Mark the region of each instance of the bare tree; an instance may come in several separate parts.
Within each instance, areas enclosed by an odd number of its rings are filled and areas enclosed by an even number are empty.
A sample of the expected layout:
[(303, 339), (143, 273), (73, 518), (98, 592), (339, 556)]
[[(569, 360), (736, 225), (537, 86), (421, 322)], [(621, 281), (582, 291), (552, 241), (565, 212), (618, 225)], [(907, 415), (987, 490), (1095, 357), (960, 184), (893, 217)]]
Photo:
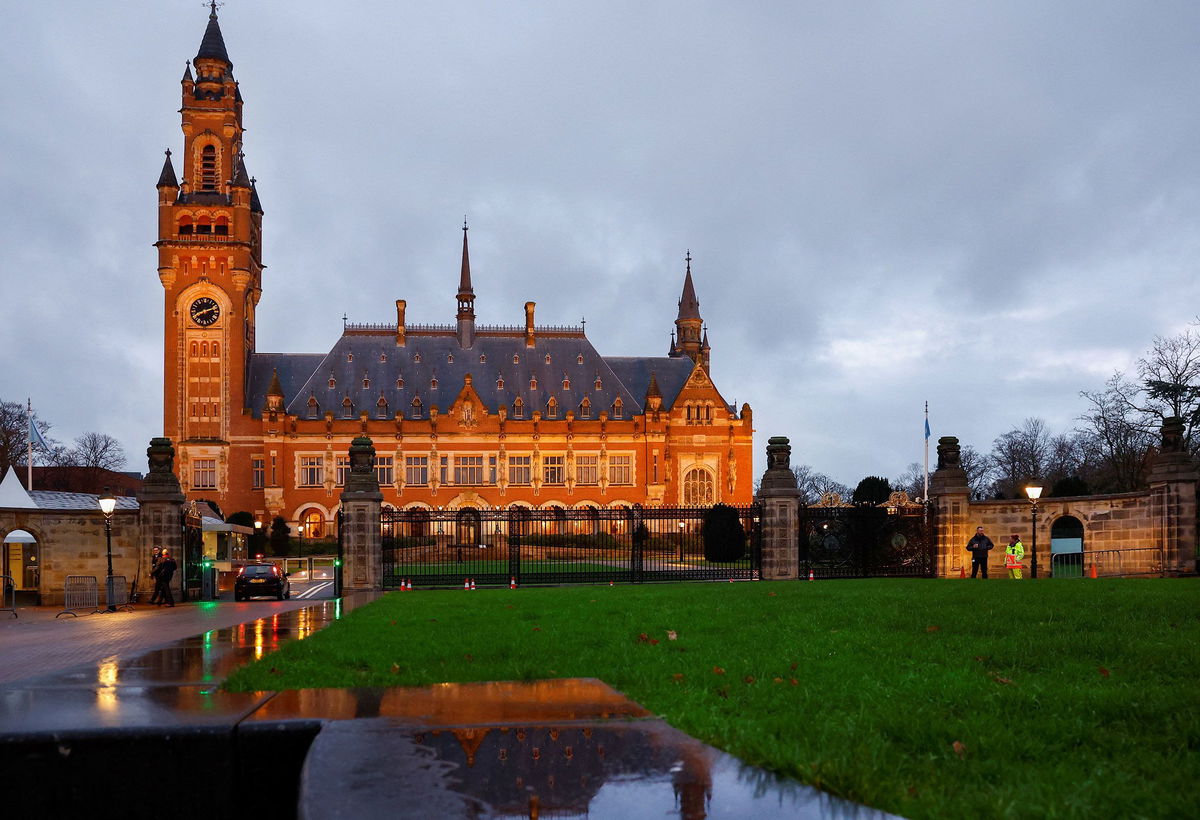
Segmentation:
[(989, 456), (978, 451), (972, 445), (965, 445), (960, 448), (960, 465), (967, 475), (967, 483), (973, 497), (981, 497), (987, 493), (993, 480), (994, 464)]
[[(9, 467), (26, 464), (28, 459), (28, 418), (26, 406), (21, 402), (0, 401), (0, 476), (6, 473)], [(35, 412), (33, 419), (51, 449), (44, 448), (39, 444), (34, 446), (34, 455), (35, 463), (47, 463), (52, 456), (53, 448), (60, 447), (59, 443), (46, 435), (50, 428), (49, 424), (38, 419)]]
[(845, 500), (850, 500), (852, 489), (822, 473), (816, 472), (810, 465), (798, 465), (791, 468), (797, 480), (797, 485), (801, 492), (802, 503), (809, 504), (817, 502), (825, 493), (836, 492)]
[(120, 442), (105, 433), (87, 432), (75, 439), (75, 445), (70, 455), (73, 464), (82, 467), (116, 471), (125, 466), (127, 459)]
[(1006, 498), (1019, 497), (1025, 484), (1032, 480), (1042, 480), (1045, 476), (1047, 466), (1051, 458), (1053, 447), (1052, 437), (1043, 419), (1031, 417), (1025, 420), (1022, 425), (1003, 434), (994, 441), (990, 459), (995, 472), (991, 487), (995, 495)]
[(1154, 433), (1149, 429), (1145, 414), (1137, 410), (1127, 398), (1137, 393), (1137, 387), (1125, 380), (1121, 373), (1116, 373), (1110, 378), (1103, 392), (1081, 392), (1091, 406), (1079, 419), (1083, 426), (1077, 429), (1081, 436), (1083, 446), (1089, 448), (1092, 465), (1087, 477), (1092, 490), (1102, 492), (1129, 492), (1145, 486), (1150, 454), (1155, 441)]
[(911, 462), (903, 473), (891, 481), (892, 487), (896, 490), (906, 492), (912, 500), (923, 497), (925, 492), (925, 472), (921, 463)]

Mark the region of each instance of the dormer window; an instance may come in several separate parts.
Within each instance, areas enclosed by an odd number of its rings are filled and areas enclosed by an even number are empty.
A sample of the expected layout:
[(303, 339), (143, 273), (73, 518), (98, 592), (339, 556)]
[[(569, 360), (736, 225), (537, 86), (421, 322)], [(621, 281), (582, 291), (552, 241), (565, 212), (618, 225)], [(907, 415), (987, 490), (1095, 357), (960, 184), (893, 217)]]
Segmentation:
[(307, 403), (307, 419), (317, 419), (319, 416), (319, 407), (318, 402), (315, 396), (311, 396)]
[(348, 396), (343, 399), (342, 406), (342, 418), (353, 418), (354, 414), (353, 403)]
[(498, 377), (496, 384), (496, 388), (499, 390), (504, 390), (504, 381), (503, 377)]
[(618, 396), (613, 405), (613, 419), (619, 419), (623, 418), (623, 404), (620, 398)]
[(413, 362), (416, 363), (420, 363), (421, 361), (421, 357), (420, 353), (415, 353), (413, 356)]
[(479, 358), (479, 361), (481, 364), (486, 363), (486, 356), (485, 354), (481, 354)]
[(417, 419), (421, 418), (422, 410), (422, 403), (419, 398), (415, 398), (412, 402), (412, 418)]
[(552, 397), (551, 397), (547, 404), (547, 418), (552, 419), (557, 419), (558, 405), (556, 400)]
[(562, 390), (570, 390), (570, 382), (569, 378), (564, 377), (562, 384)]
[(454, 362), (454, 358), (452, 353), (448, 355), (448, 363), (452, 363)]
[(580, 417), (584, 419), (589, 419), (591, 416), (591, 402), (586, 398), (580, 403)]
[(336, 382), (335, 378), (331, 376), (328, 381), (328, 386), (331, 390), (336, 387)]
[(388, 404), (385, 398), (381, 395), (378, 400), (376, 406), (376, 412), (377, 418), (386, 419), (388, 416)]
[(523, 400), (519, 397), (514, 401), (513, 408), (513, 417), (516, 419), (524, 419), (524, 407)]
[(370, 382), (369, 378), (364, 378), (362, 384), (364, 390), (370, 389)]
[(387, 359), (387, 357), (386, 353), (381, 352), (379, 361), (382, 363), (386, 363)]
[(584, 363), (584, 357), (582, 353), (580, 353), (577, 357), (577, 363), (581, 365)]
[(438, 389), (438, 379), (435, 377), (431, 378), (430, 385), (430, 390), (434, 390)]
[(405, 385), (405, 381), (404, 381), (403, 377), (398, 377), (396, 381), (396, 385), (397, 389), (404, 389)]
[(602, 380), (598, 377), (594, 381), (595, 390), (600, 391), (602, 388)]
[(519, 355), (515, 354), (514, 354), (512, 358), (512, 363), (514, 364), (518, 364), (519, 362)]
[(354, 357), (352, 352), (348, 352), (347, 355), (347, 362), (353, 362), (354, 358)]
[(530, 390), (537, 390), (538, 388), (537, 377), (531, 377), (530, 382)]
[(551, 356), (550, 354), (546, 354), (545, 359), (545, 363), (550, 365), (551, 361)]

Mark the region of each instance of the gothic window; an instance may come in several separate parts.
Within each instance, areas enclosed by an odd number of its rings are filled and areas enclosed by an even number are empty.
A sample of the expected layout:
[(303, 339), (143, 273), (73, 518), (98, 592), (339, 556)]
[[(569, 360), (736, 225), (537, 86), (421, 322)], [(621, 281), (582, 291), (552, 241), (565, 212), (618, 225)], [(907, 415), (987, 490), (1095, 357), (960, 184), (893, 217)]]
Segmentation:
[(714, 504), (713, 481), (711, 474), (706, 469), (696, 468), (686, 473), (684, 479), (684, 494), (683, 503), (688, 506), (709, 505)]
[(185, 215), (180, 217), (178, 227), (178, 233), (181, 235), (192, 235), (194, 230), (193, 221), (191, 216)]
[(201, 191), (217, 191), (217, 172), (216, 149), (214, 145), (207, 145), (202, 149), (201, 158)]
[(353, 404), (350, 398), (348, 396), (343, 399), (342, 406), (342, 418), (354, 418), (354, 413)]
[(555, 398), (551, 397), (547, 404), (547, 419), (556, 419), (558, 415), (558, 404)]
[(228, 217), (224, 216), (218, 216), (215, 221), (214, 226), (214, 232), (216, 235), (227, 236), (229, 235), (229, 230)]

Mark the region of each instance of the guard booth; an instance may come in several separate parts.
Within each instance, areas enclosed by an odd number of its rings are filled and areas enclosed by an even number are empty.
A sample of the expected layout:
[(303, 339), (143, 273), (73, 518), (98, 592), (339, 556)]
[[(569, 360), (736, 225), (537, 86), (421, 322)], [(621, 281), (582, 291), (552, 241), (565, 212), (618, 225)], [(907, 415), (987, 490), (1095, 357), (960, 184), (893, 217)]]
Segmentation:
[(190, 502), (184, 506), (182, 541), (182, 553), (179, 557), (179, 570), (181, 577), (181, 600), (185, 602), (191, 600), (202, 600), (202, 594), (204, 555), (204, 543), (202, 525), (202, 517), (194, 502)]

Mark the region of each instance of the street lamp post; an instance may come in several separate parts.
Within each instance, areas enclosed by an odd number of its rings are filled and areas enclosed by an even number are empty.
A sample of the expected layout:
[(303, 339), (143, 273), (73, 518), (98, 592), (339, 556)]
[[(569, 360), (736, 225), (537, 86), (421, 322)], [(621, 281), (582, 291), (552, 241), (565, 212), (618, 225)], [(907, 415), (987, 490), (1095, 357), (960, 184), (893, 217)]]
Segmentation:
[(117, 612), (114, 600), (114, 579), (112, 563), (111, 534), (111, 522), (117, 501), (110, 491), (106, 486), (103, 495), (98, 498), (98, 504), (105, 521), (107, 569), (106, 584), (106, 612)]
[(1041, 485), (1035, 483), (1028, 485), (1025, 489), (1031, 504), (1031, 561), (1030, 566), (1032, 579), (1038, 578), (1037, 544), (1036, 524), (1037, 520), (1037, 503), (1043, 489)]

